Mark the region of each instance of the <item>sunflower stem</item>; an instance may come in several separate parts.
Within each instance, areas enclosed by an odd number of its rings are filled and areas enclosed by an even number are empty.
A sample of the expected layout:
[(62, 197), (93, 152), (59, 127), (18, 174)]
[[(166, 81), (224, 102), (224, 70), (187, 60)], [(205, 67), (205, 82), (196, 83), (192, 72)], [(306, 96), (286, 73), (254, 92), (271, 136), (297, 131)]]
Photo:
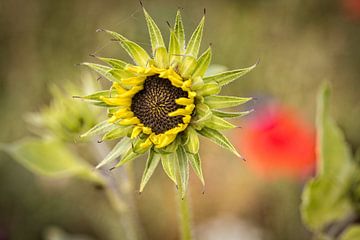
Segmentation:
[(190, 204), (188, 196), (182, 196), (182, 191), (179, 191), (182, 189), (177, 189), (177, 194), (179, 218), (180, 222), (181, 239), (184, 240), (191, 240), (193, 239), (192, 234), (191, 213)]

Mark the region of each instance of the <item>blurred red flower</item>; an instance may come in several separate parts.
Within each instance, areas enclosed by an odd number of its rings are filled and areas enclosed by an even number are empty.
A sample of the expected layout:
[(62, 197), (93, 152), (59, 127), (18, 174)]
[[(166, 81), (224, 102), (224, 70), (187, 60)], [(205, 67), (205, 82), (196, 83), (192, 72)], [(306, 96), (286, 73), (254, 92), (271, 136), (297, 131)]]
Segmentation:
[(276, 104), (270, 104), (258, 108), (254, 114), (244, 123), (243, 128), (239, 131), (238, 142), (241, 152), (247, 161), (247, 165), (257, 173), (262, 176), (268, 178), (289, 177), (298, 179), (302, 179), (314, 171), (315, 163), (315, 134), (313, 129), (307, 124), (294, 112)]
[(346, 16), (354, 20), (360, 20), (360, 0), (342, 0), (342, 3)]

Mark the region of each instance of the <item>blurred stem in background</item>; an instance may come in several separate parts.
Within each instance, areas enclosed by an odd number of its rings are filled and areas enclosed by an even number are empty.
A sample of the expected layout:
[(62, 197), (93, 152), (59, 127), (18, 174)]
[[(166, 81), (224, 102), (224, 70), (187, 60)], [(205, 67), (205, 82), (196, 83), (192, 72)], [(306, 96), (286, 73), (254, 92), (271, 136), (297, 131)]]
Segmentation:
[[(133, 193), (135, 192), (134, 188), (133, 177), (133, 167), (131, 163), (119, 169), (117, 174), (113, 174), (108, 170), (100, 170), (102, 174), (106, 180), (106, 191), (110, 201), (114, 208), (119, 214), (119, 221), (124, 231), (127, 240), (138, 240), (143, 239), (143, 232), (138, 220), (137, 209), (134, 200)], [(94, 153), (96, 154), (97, 161), (100, 163), (106, 156), (110, 151), (109, 147), (104, 143), (99, 143), (93, 141), (91, 145)]]

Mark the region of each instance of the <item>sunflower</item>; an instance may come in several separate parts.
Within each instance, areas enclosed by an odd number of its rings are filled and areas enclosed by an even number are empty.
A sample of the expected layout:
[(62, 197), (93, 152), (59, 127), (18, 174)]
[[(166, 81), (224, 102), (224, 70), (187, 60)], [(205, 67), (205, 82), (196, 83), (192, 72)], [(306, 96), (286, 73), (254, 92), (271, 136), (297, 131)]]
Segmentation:
[(237, 127), (224, 119), (246, 115), (251, 111), (239, 112), (225, 112), (217, 109), (232, 107), (248, 102), (251, 98), (217, 95), (223, 86), (229, 83), (252, 70), (256, 66), (225, 72), (210, 76), (204, 76), (209, 66), (212, 54), (211, 46), (198, 58), (205, 20), (205, 14), (191, 36), (189, 42), (185, 45), (185, 34), (180, 11), (177, 11), (174, 27), (169, 26), (170, 32), (170, 38), (168, 47), (166, 47), (160, 31), (158, 27), (147, 11), (143, 9), (149, 33), (152, 50), (152, 57), (140, 46), (136, 43), (115, 32), (102, 29), (98, 31), (108, 33), (129, 54), (135, 64), (131, 64), (117, 59), (94, 56), (109, 66), (92, 63), (82, 63), (112, 82), (112, 87), (108, 90), (98, 92), (80, 98), (107, 108), (109, 118), (97, 125), (81, 137), (89, 137), (99, 134), (103, 135), (101, 141), (117, 139), (121, 139), (103, 161), (97, 166), (98, 168), (118, 158), (118, 163), (112, 168), (117, 168), (149, 151), (147, 162), (140, 186), (140, 193), (161, 161), (164, 170), (184, 194), (187, 186), (189, 173), (190, 164), (204, 185), (199, 152), (199, 141), (198, 134), (206, 137), (240, 157), (237, 151), (226, 137), (218, 131)]

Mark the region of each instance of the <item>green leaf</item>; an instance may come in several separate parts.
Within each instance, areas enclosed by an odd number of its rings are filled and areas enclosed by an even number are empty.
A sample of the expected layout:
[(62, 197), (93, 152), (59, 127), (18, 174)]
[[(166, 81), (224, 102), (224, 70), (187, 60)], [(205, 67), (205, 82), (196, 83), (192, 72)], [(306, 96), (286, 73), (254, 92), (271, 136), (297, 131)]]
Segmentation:
[(116, 125), (117, 127), (111, 130), (110, 130), (102, 137), (102, 141), (105, 141), (112, 140), (127, 136), (130, 131), (132, 128), (132, 126), (126, 126)]
[(214, 115), (212, 115), (210, 119), (205, 122), (204, 125), (209, 128), (211, 128), (217, 130), (223, 130), (236, 128), (238, 126), (236, 126), (221, 118)]
[(180, 52), (181, 54), (184, 53), (185, 49), (185, 33), (183, 24), (181, 16), (180, 10), (178, 10), (176, 16), (175, 22), (174, 29), (175, 36), (178, 41), (180, 48)]
[(197, 61), (197, 64), (193, 73), (192, 72), (192, 77), (196, 77), (198, 76), (202, 77), (205, 73), (208, 68), (209, 65), (211, 61), (212, 54), (211, 47), (209, 47), (199, 58)]
[(204, 187), (205, 183), (202, 171), (200, 155), (197, 153), (195, 154), (189, 154), (188, 157), (190, 163), (196, 175), (197, 175), (201, 182)]
[(182, 146), (179, 146), (176, 153), (177, 153), (177, 158), (176, 156), (177, 163), (175, 167), (176, 167), (177, 179), (178, 184), (178, 188), (180, 192), (182, 198), (184, 198), (186, 193), (187, 188), (189, 179), (189, 173), (188, 156), (185, 150)]
[(212, 141), (222, 147), (228, 150), (229, 150), (236, 155), (236, 156), (241, 157), (239, 153), (237, 152), (235, 148), (227, 138), (218, 131), (216, 130), (205, 127), (198, 131), (198, 132), (205, 137), (209, 138)]
[(218, 110), (212, 110), (213, 115), (223, 118), (232, 118), (245, 116), (251, 113), (252, 112), (254, 111), (252, 110), (240, 112), (226, 112)]
[(151, 150), (148, 157), (141, 181), (140, 188), (139, 192), (142, 192), (144, 188), (147, 183), (158, 165), (160, 161), (160, 155)]
[(94, 136), (99, 135), (117, 128), (118, 126), (118, 125), (113, 123), (109, 123), (109, 121), (108, 120), (104, 120), (93, 127), (85, 133), (80, 136), (82, 138), (89, 138)]
[(341, 236), (340, 240), (356, 240), (360, 239), (360, 225), (353, 225), (348, 228), (347, 229)]
[(217, 109), (222, 108), (232, 107), (240, 105), (245, 103), (251, 100), (252, 98), (235, 97), (231, 96), (225, 96), (215, 95), (213, 96), (209, 96), (205, 97), (205, 103), (211, 108)]
[(196, 59), (200, 48), (202, 37), (205, 20), (205, 15), (204, 15), (201, 20), (199, 24), (193, 33), (186, 48), (185, 55), (189, 55), (194, 57)]
[(187, 152), (194, 154), (198, 153), (199, 151), (199, 140), (197, 132), (191, 127), (190, 126), (186, 128), (185, 135), (185, 139), (184, 148), (185, 148)]
[(315, 231), (320, 231), (326, 226), (335, 221), (339, 221), (347, 216), (351, 211), (351, 206), (349, 197), (350, 187), (355, 174), (357, 170), (351, 158), (349, 148), (344, 140), (344, 136), (331, 117), (329, 111), (329, 88), (325, 84), (321, 89), (318, 95), (317, 122), (317, 154), (318, 160), (317, 177), (307, 183), (302, 196), (302, 204), (301, 209), (303, 221), (307, 224), (308, 227)]
[(75, 176), (98, 183), (103, 183), (103, 179), (96, 173), (90, 165), (78, 156), (73, 153), (61, 142), (56, 140), (30, 139), (25, 139), (16, 143), (3, 146), (0, 148), (29, 170), (37, 174), (53, 177), (62, 177)]
[(131, 143), (131, 139), (126, 137), (125, 137), (119, 141), (108, 154), (96, 167), (97, 169), (111, 162), (117, 158), (118, 158), (130, 149), (132, 148)]
[(154, 21), (145, 9), (144, 7), (143, 10), (145, 17), (149, 33), (152, 49), (153, 54), (155, 55), (155, 52), (157, 48), (164, 47), (165, 49), (165, 46), (162, 35), (158, 27)]
[(137, 65), (144, 67), (146, 67), (148, 62), (150, 59), (149, 55), (147, 53), (144, 49), (134, 42), (129, 40), (121, 35), (115, 32), (107, 30), (105, 30), (105, 32), (113, 36), (121, 45), (124, 49), (131, 57)]
[(204, 83), (213, 81), (217, 82), (220, 86), (223, 86), (230, 83), (240, 77), (246, 74), (256, 67), (257, 64), (255, 64), (247, 68), (239, 69), (225, 72), (217, 74), (212, 76), (208, 76), (204, 78)]
[(107, 79), (112, 82), (116, 82), (120, 83), (121, 79), (121, 75), (119, 75), (119, 72), (114, 71), (114, 69), (110, 67), (99, 64), (84, 62), (85, 63), (81, 63), (81, 65), (87, 66), (91, 69), (98, 73)]
[(176, 151), (175, 153), (165, 154), (161, 154), (161, 160), (162, 166), (164, 171), (171, 180), (177, 185), (176, 172), (175, 165), (176, 167)]

